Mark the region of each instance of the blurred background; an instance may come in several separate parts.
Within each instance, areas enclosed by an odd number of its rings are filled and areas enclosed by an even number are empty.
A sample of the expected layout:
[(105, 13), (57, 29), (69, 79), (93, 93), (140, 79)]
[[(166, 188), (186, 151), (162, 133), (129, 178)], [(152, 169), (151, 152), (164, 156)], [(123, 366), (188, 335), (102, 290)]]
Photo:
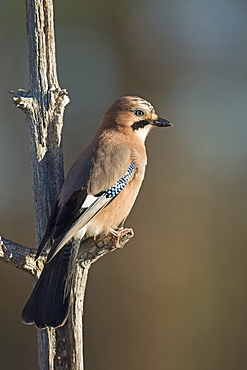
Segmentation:
[[(64, 1), (55, 1), (55, 16), (58, 74), (61, 87), (67, 88), (71, 99), (65, 114), (64, 139), (65, 172), (92, 137), (103, 113), (116, 97), (128, 94), (138, 95), (151, 101), (160, 115), (174, 122), (173, 128), (152, 132), (147, 142), (149, 161), (145, 181), (133, 211), (126, 222), (126, 226), (135, 228), (135, 237), (125, 248), (101, 259), (92, 267), (88, 284), (85, 308), (85, 356), (86, 370), (247, 370), (247, 230), (246, 226), (247, 212), (246, 196), (247, 178), (246, 168), (247, 150), (246, 140), (247, 72), (247, 2), (243, 0), (124, 0)], [(0, 161), (1, 167), (0, 190), (1, 235), (28, 246), (35, 246), (29, 153), (28, 129), (24, 114), (15, 108), (7, 90), (28, 89), (28, 66), (24, 1), (2, 0), (0, 4), (0, 35), (1, 41), (0, 84)], [(0, 369), (37, 369), (36, 329), (20, 323), (20, 312), (32, 289), (29, 276), (1, 262), (0, 271)]]

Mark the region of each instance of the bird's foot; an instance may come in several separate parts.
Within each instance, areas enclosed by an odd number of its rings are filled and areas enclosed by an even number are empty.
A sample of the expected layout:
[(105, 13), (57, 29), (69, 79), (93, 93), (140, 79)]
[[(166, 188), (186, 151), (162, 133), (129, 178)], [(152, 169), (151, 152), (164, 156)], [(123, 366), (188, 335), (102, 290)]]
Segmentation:
[(115, 248), (119, 248), (121, 249), (123, 248), (120, 243), (120, 239), (127, 233), (131, 230), (128, 228), (121, 227), (117, 229), (116, 230), (111, 228), (109, 228), (110, 233), (115, 236), (115, 239), (114, 244)]

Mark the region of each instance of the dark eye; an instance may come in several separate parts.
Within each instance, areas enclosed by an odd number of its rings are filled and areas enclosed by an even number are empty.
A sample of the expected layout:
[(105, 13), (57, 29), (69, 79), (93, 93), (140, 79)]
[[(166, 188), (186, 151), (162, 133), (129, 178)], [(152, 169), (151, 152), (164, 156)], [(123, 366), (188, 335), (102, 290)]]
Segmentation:
[(144, 115), (144, 112), (141, 110), (139, 109), (134, 111), (135, 115), (138, 115), (136, 116), (140, 117)]

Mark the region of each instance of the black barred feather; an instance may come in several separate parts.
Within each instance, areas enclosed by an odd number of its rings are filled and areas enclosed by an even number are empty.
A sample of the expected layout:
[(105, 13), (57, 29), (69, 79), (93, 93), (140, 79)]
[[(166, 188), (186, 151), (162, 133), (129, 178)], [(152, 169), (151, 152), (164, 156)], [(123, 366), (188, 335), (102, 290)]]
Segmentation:
[(71, 226), (83, 213), (85, 209), (83, 208), (83, 204), (87, 196), (87, 192), (86, 189), (80, 189), (72, 194), (71, 196), (62, 208), (57, 217), (57, 218), (54, 229), (53, 236), (52, 234), (53, 239), (57, 239), (58, 238), (68, 230)]

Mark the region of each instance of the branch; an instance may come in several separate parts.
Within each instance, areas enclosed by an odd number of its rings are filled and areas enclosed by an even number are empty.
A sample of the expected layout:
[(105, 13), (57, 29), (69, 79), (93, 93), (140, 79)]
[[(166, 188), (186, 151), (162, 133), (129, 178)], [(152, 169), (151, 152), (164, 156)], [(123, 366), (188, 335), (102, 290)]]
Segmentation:
[[(44, 266), (46, 256), (42, 256), (37, 260), (35, 260), (36, 250), (22, 245), (4, 238), (0, 236), (0, 259), (27, 273), (38, 277)], [(127, 228), (129, 229), (124, 229), (119, 239), (116, 244), (116, 238), (110, 234), (106, 235), (100, 235), (95, 241), (93, 238), (89, 238), (81, 242), (80, 250), (78, 256), (78, 261), (81, 267), (87, 267), (109, 252), (112, 252), (118, 249), (122, 249), (125, 245), (134, 235), (133, 229)]]
[(7, 263), (11, 264), (11, 265), (20, 269), (32, 275), (36, 275), (38, 269), (43, 269), (43, 263), (39, 261), (35, 261), (35, 250), (22, 245), (4, 238), (0, 236), (0, 259)]
[(103, 235), (98, 236), (96, 240), (93, 240), (93, 238), (89, 238), (81, 242), (80, 249), (78, 255), (78, 260), (81, 266), (84, 267), (95, 262), (106, 254), (114, 251), (118, 249), (123, 249), (126, 243), (134, 236), (134, 231), (130, 228), (124, 228), (119, 239), (115, 239), (117, 238), (111, 234)]

